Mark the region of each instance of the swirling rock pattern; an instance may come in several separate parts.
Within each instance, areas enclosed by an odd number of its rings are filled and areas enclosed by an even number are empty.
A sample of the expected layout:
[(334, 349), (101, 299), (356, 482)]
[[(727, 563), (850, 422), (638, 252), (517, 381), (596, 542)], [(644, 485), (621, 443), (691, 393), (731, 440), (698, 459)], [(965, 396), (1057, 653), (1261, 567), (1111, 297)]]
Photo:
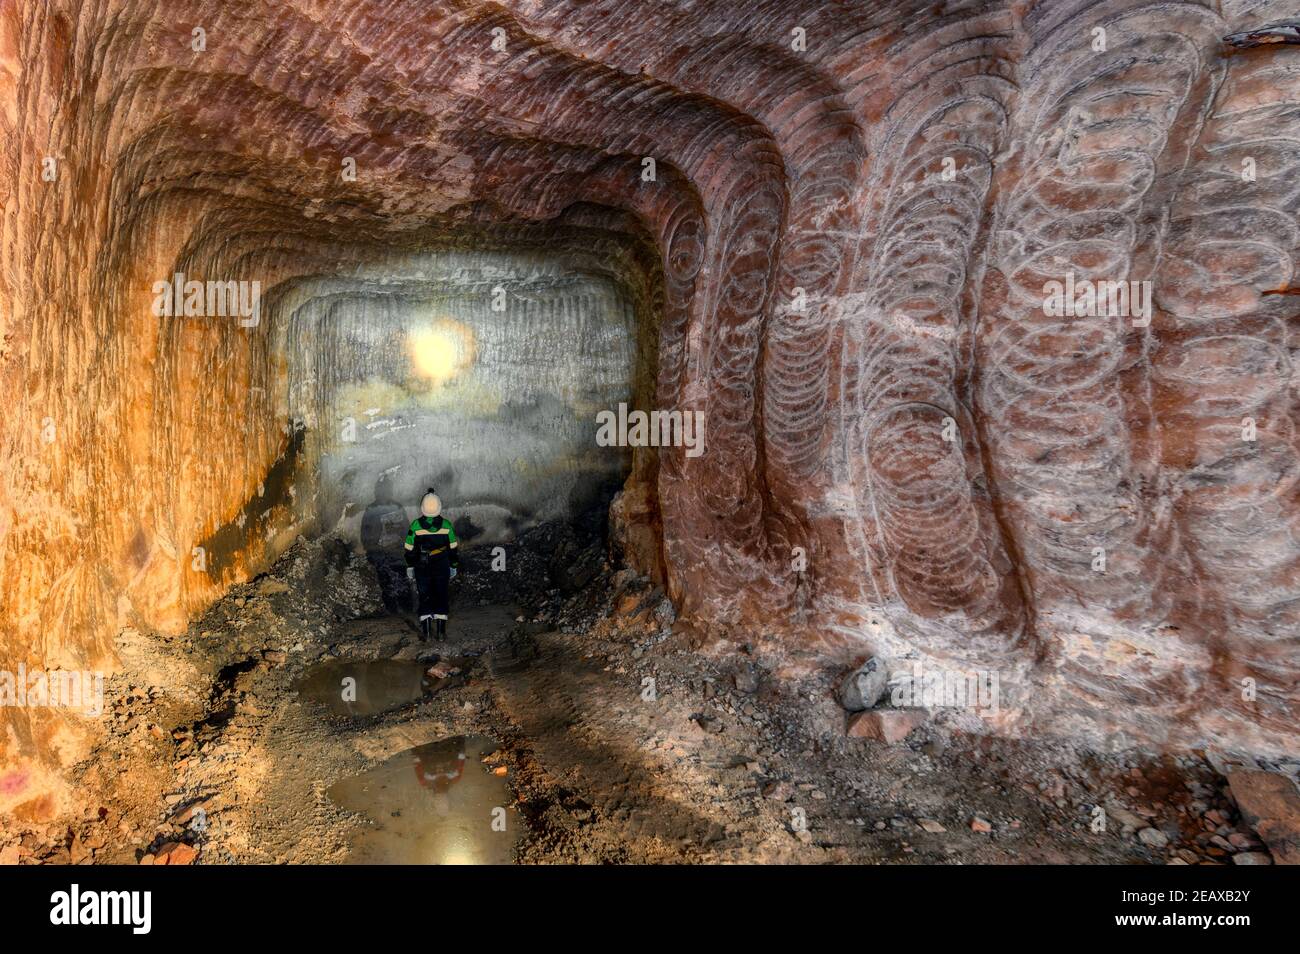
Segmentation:
[[(360, 0), (344, 9), (312, 0), (248, 3), (16, 0), (0, 5), (1, 378), (6, 410), (0, 457), (0, 664), (112, 667), (114, 628), (125, 622), (171, 628), (278, 553), (298, 516), (287, 502), (261, 501), (268, 477), (293, 449), (282, 337), (313, 299), (436, 249), (542, 250), (621, 286), (642, 327), (639, 403), (707, 415), (707, 454), (637, 454), (632, 477), (663, 545), (652, 562), (684, 616), (703, 630), (739, 637), (757, 627), (791, 650), (844, 660), (872, 650), (941, 667), (1000, 669), (1014, 697), (1001, 726), (1175, 745), (1210, 743), (1278, 750), (1300, 742), (1300, 446), (1295, 429), (1300, 174), (1300, 51), (1282, 42), (1238, 50), (1221, 38), (1297, 16), (1295, 0), (849, 2), (682, 0)], [(40, 815), (62, 796), (32, 779), (79, 751), (79, 726), (54, 715), (6, 712), (0, 806)], [(261, 323), (161, 320), (150, 312), (152, 283), (174, 275), (262, 282)], [(1070, 280), (1151, 283), (1147, 315), (1055, 315), (1043, 306), (1046, 284)], [(188, 572), (191, 548), (257, 510), (230, 548), (231, 577)]]

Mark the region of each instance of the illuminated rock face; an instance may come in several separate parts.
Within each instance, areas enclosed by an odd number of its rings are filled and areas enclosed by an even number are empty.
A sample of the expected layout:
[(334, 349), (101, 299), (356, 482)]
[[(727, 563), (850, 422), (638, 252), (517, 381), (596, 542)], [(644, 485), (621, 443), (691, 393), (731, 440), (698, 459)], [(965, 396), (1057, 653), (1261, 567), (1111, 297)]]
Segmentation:
[(608, 507), (610, 493), (626, 476), (629, 451), (595, 443), (597, 412), (636, 400), (638, 316), (619, 286), (608, 277), (582, 274), (540, 255), (447, 252), (404, 263), (389, 262), (381, 279), (315, 282), (288, 319), (277, 326), (275, 351), (286, 372), (287, 422), (301, 434), (291, 487), (299, 518), (356, 539), (364, 513), (373, 503), (405, 502), (408, 515), (400, 527), (402, 538), (426, 487), (434, 486), (465, 537), (477, 545), (511, 542), (524, 530), (546, 521), (572, 521), (592, 506)]
[[(0, 8), (0, 199), (4, 208), (0, 363), (7, 422), (0, 453), (0, 662), (109, 667), (120, 623), (172, 627), (278, 553), (302, 528), (300, 454), (328, 480), (339, 451), (290, 425), (301, 400), (334, 402), (340, 391), (290, 389), (307, 368), (344, 370), (362, 359), (345, 337), (380, 313), (401, 325), (393, 290), (471, 301), (483, 287), (440, 293), (420, 258), (453, 253), (550, 261), (558, 273), (583, 275), (636, 321), (632, 392), (643, 407), (705, 412), (708, 453), (637, 454), (628, 489), (634, 512), (660, 535), (667, 588), (696, 626), (845, 660), (873, 650), (935, 667), (1000, 671), (1005, 729), (1285, 748), (1297, 742), (1300, 588), (1295, 353), (1300, 54), (1285, 44), (1227, 54), (1221, 36), (1300, 13), (1295, 2), (1079, 3), (598, 2), (173, 4), (15, 2)], [(79, 752), (76, 724), (45, 712), (9, 711), (0, 807), (40, 815), (56, 802), (42, 767)], [(258, 318), (155, 315), (155, 284), (180, 273), (193, 280), (260, 283)], [(1054, 315), (1046, 289), (1065, 282), (1140, 282), (1122, 315)], [(194, 549), (209, 544), (227, 562), (221, 574), (193, 570)], [(344, 325), (298, 329), (330, 314), (334, 297)]]

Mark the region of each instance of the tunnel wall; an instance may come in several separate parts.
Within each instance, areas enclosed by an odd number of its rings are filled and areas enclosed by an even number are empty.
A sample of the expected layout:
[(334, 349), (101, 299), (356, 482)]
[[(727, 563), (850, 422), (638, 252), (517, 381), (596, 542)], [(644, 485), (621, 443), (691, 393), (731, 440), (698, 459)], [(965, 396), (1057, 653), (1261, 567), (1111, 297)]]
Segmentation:
[(631, 449), (597, 446), (596, 412), (635, 400), (638, 339), (636, 310), (610, 279), (567, 272), (543, 257), (448, 253), (444, 258), (414, 263), (411, 272), (351, 283), (332, 291), (322, 286), (281, 325), (276, 360), (286, 368), (285, 389), (289, 420), (304, 432), (303, 480), (298, 483), (298, 511), (327, 531), (361, 542), (363, 515), (373, 506), (404, 506), (412, 519), (426, 487), (435, 487), (469, 545), (513, 544), (522, 532), (543, 522), (573, 520), (592, 507), (608, 506), (608, 487), (622, 484), (631, 465)]
[[(192, 571), (192, 548), (209, 539), (241, 568), (259, 567), (295, 530), (295, 507), (262, 498), (296, 456), (272, 331), (326, 280), (362, 278), (388, 257), (447, 247), (538, 245), (615, 277), (654, 335), (653, 406), (706, 415), (709, 452), (694, 459), (676, 447), (632, 468), (635, 507), (661, 534), (665, 585), (688, 624), (725, 641), (760, 633), (769, 644), (846, 663), (873, 651), (942, 668), (997, 669), (1016, 690), (999, 728), (1165, 745), (1222, 744), (1273, 750), (1295, 747), (1300, 599), (1295, 269), (1300, 68), (1292, 45), (1228, 46), (1222, 37), (1300, 13), (1293, 0), (1202, 2), (723, 3), (360, 2), (341, 12), (312, 2), (216, 4), (15, 0), (0, 7), (0, 123), (4, 256), (0, 287), (6, 427), (0, 452), (0, 663), (110, 667), (119, 623), (176, 627), (230, 579)], [(47, 768), (84, 751), (84, 730), (58, 713), (7, 710), (0, 809), (40, 815), (62, 798)], [(180, 272), (204, 280), (260, 282), (267, 296), (262, 322), (160, 319), (151, 312), (152, 284)], [(1050, 314), (1043, 289), (1066, 279), (1152, 283), (1145, 322)]]

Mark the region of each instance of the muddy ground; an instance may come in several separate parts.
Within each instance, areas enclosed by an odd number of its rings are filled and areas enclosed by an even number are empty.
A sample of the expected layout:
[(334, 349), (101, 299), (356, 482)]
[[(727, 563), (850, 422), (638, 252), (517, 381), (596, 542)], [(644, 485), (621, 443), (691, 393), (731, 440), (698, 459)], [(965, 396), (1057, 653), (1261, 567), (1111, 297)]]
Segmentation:
[[(0, 859), (25, 863), (339, 863), (364, 860), (482, 860), (502, 851), (521, 863), (1221, 863), (1262, 850), (1236, 813), (1222, 776), (1201, 756), (1097, 755), (1057, 741), (1016, 741), (958, 734), (931, 722), (897, 745), (846, 737), (832, 672), (779, 680), (745, 647), (704, 656), (675, 631), (671, 605), (648, 582), (607, 565), (575, 595), (550, 594), (531, 607), (457, 604), (447, 645), (421, 645), (412, 616), (393, 614), (370, 563), (339, 540), (296, 545), (266, 576), (235, 588), (179, 637), (125, 631), (118, 642), (125, 669), (108, 683), (107, 739), (78, 772), (81, 791), (101, 793), (74, 825), (0, 833)], [(446, 680), (419, 679), (431, 650), (460, 662), (463, 672)], [(357, 702), (320, 695), (350, 665), (361, 683)], [(407, 751), (441, 740), (451, 763), (422, 760)], [(456, 825), (465, 844), (450, 854), (438, 839)], [(464, 737), (489, 739), (461, 760)], [(1105, 807), (1106, 830), (1094, 831), (1098, 804)], [(360, 662), (405, 660), (369, 670)]]

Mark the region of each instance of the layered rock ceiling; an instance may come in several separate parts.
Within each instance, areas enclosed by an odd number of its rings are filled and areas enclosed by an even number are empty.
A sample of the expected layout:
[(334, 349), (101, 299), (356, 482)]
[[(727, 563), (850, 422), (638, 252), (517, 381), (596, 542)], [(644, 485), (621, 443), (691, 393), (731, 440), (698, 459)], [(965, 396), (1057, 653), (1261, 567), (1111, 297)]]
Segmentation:
[[(924, 2), (548, 0), (227, 3), (6, 0), (0, 7), (0, 195), (3, 211), (0, 479), (0, 665), (111, 668), (119, 626), (178, 627), (235, 581), (260, 570), (316, 517), (303, 509), (296, 367), (331, 367), (333, 300), (388, 311), (459, 282), (462, 299), (512, 282), (484, 264), (503, 255), (609, 290), (643, 330), (630, 386), (644, 406), (706, 413), (707, 453), (639, 455), (624, 505), (647, 545), (632, 556), (661, 577), (684, 618), (698, 628), (845, 662), (873, 651), (942, 667), (1001, 672), (1005, 727), (1184, 745), (1206, 742), (1279, 750), (1297, 742), (1300, 596), (1295, 265), (1300, 177), (1300, 48), (1282, 43), (1234, 49), (1222, 37), (1300, 14), (1297, 2)], [(1, 806), (32, 808), (39, 766), (76, 757), (83, 734), (71, 718), (15, 709), (5, 713)], [(155, 284), (181, 272), (188, 280), (261, 282), (259, 321), (155, 315)], [(1151, 282), (1150, 318), (1049, 315), (1044, 285), (1066, 279)], [(451, 278), (419, 263), (455, 252), (468, 262)], [(194, 547), (221, 540), (215, 566), (194, 569)]]

